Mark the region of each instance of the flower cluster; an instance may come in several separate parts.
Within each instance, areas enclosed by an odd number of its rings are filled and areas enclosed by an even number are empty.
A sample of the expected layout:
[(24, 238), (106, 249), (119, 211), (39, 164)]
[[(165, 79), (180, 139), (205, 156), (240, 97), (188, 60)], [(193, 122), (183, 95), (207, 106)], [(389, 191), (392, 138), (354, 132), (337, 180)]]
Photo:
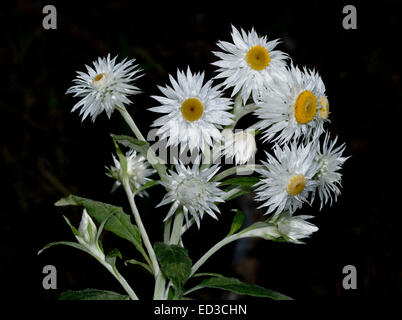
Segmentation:
[[(232, 42), (220, 41), (216, 45), (222, 50), (212, 52), (219, 59), (211, 64), (219, 68), (214, 78), (205, 82), (205, 72), (193, 73), (188, 66), (186, 71), (177, 70), (176, 78), (169, 74), (170, 85), (158, 86), (162, 96), (151, 96), (159, 105), (149, 108), (153, 112), (162, 115), (151, 124), (157, 128), (157, 136), (167, 140), (167, 145), (187, 149), (196, 154), (199, 159), (210, 151), (221, 150), (222, 156), (232, 159), (236, 165), (243, 165), (255, 158), (257, 147), (255, 136), (260, 134), (263, 145), (274, 143), (271, 154), (265, 147), (266, 159), (256, 169), (260, 179), (255, 185), (256, 199), (271, 217), (271, 221), (277, 225), (280, 235), (295, 242), (318, 229), (304, 220), (311, 216), (300, 216), (292, 218), (295, 212), (305, 204), (311, 204), (316, 197), (321, 201), (320, 208), (336, 200), (340, 192), (341, 175), (339, 171), (347, 158), (342, 156), (345, 146), (335, 146), (336, 139), (331, 141), (329, 133), (325, 131), (324, 125), (329, 122), (329, 104), (323, 81), (317, 71), (297, 67), (292, 63), (288, 65), (289, 56), (276, 48), (281, 40), (270, 40), (265, 36), (259, 37), (254, 29), (249, 32), (232, 27)], [(206, 162), (186, 166), (179, 160), (174, 169), (165, 172), (159, 183), (166, 188), (167, 193), (158, 206), (172, 204), (165, 217), (165, 221), (179, 211), (183, 211), (187, 221), (189, 213), (198, 226), (205, 213), (217, 219), (218, 205), (233, 195), (233, 190), (221, 190), (217, 174), (222, 167)], [(130, 103), (128, 96), (140, 92), (132, 83), (138, 78), (139, 69), (133, 60), (116, 63), (116, 57), (112, 61), (109, 56), (94, 63), (94, 68), (87, 67), (87, 74), (80, 71), (74, 85), (67, 92), (82, 98), (72, 110), (80, 108), (83, 120), (90, 114), (93, 121), (104, 110), (109, 117), (115, 108), (125, 113), (125, 106)], [(156, 171), (148, 168), (147, 157), (131, 150), (125, 156), (129, 181), (134, 190), (139, 190)], [(246, 114), (253, 114), (258, 119), (254, 125), (241, 131), (234, 130), (238, 120)], [(114, 166), (109, 169), (108, 175), (116, 179), (115, 187), (121, 185), (122, 173), (120, 161), (114, 157)], [(231, 89), (231, 97), (224, 97), (225, 89)], [(213, 80), (222, 81), (214, 86)]]
[[(134, 259), (124, 260), (142, 267), (155, 278), (153, 299), (180, 299), (208, 284), (212, 287), (266, 297), (277, 299), (290, 299), (286, 295), (211, 273), (202, 274), (211, 277), (194, 287), (186, 290), (187, 282), (215, 252), (228, 243), (243, 238), (254, 237), (281, 242), (301, 243), (319, 229), (310, 220), (312, 215), (296, 214), (303, 206), (310, 205), (318, 199), (321, 209), (327, 204), (331, 205), (339, 198), (342, 178), (340, 170), (348, 157), (343, 156), (345, 144), (337, 145), (337, 138), (332, 140), (325, 127), (329, 122), (330, 109), (324, 83), (317, 71), (288, 64), (289, 56), (276, 48), (280, 41), (257, 35), (254, 29), (249, 32), (232, 27), (232, 42), (220, 41), (216, 45), (222, 50), (212, 52), (219, 59), (211, 64), (218, 68), (213, 79), (205, 80), (205, 72), (193, 73), (189, 67), (185, 71), (177, 70), (176, 77), (169, 75), (170, 84), (158, 87), (162, 95), (151, 95), (157, 104), (146, 110), (161, 115), (150, 125), (159, 137), (158, 144), (166, 141), (166, 147), (180, 149), (179, 158), (168, 165), (144, 137), (126, 108), (132, 103), (129, 97), (141, 91), (133, 84), (142, 75), (134, 60), (124, 60), (118, 63), (108, 55), (93, 62), (93, 67), (86, 66), (87, 73), (79, 72), (73, 86), (67, 91), (80, 99), (71, 111), (79, 109), (83, 120), (89, 116), (94, 120), (104, 111), (109, 118), (116, 109), (136, 136), (112, 135), (116, 153), (113, 157), (113, 165), (106, 167), (108, 176), (114, 180), (113, 191), (121, 186), (126, 195), (135, 222), (124, 212), (122, 207), (73, 195), (57, 201), (57, 206), (76, 205), (84, 207), (78, 230), (65, 218), (78, 242), (61, 241), (48, 244), (40, 252), (53, 245), (63, 244), (82, 250), (97, 259), (114, 277), (133, 300), (140, 299), (117, 269), (116, 258), (124, 259), (118, 248), (105, 253), (100, 237), (103, 229), (131, 242), (142, 257), (142, 261)], [(243, 228), (244, 214), (237, 210), (228, 234), (213, 246), (193, 264), (182, 240), (183, 235), (194, 223), (199, 229), (206, 215), (218, 220), (220, 212), (219, 205), (249, 192), (254, 192), (256, 202), (265, 210), (266, 220), (256, 222)], [(150, 187), (164, 187), (165, 194), (156, 207), (164, 207), (167, 212), (163, 217), (151, 216), (154, 222), (159, 220), (163, 225), (163, 242), (151, 243), (136, 203), (137, 198), (149, 196)], [(129, 298), (112, 292), (89, 289), (77, 295), (83, 297)], [(255, 121), (249, 128), (238, 128), (239, 120), (245, 116), (254, 116)], [(257, 138), (261, 138), (259, 148), (265, 151), (265, 159), (257, 163)], [(130, 149), (125, 153), (120, 150), (122, 146)], [(222, 166), (222, 159), (229, 168)], [(244, 176), (255, 173), (255, 177)], [(228, 89), (232, 92), (225, 96)]]

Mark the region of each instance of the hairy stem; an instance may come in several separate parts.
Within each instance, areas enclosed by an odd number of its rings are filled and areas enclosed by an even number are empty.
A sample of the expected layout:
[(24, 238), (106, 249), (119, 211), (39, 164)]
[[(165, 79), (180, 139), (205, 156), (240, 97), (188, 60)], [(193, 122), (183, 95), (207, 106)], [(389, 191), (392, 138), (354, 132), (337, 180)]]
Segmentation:
[[(166, 168), (164, 161), (157, 156), (151, 147), (149, 147), (147, 153), (147, 154), (143, 155), (146, 157), (148, 161), (157, 172), (162, 180), (165, 178)], [(138, 140), (147, 142), (146, 141), (146, 140), (136, 125), (134, 121), (126, 109), (121, 109), (123, 108), (116, 107), (119, 111), (123, 118), (129, 126)]]
[(135, 203), (133, 194), (127, 178), (123, 179), (123, 186), (125, 190), (131, 209), (136, 223), (138, 227), (142, 237), (145, 246), (148, 252), (148, 254), (151, 260), (154, 273), (155, 276), (157, 276), (159, 272), (159, 265), (153, 248), (146, 231)]
[(229, 243), (238, 239), (239, 239), (239, 234), (235, 234), (225, 238), (219, 242), (217, 243), (200, 258), (192, 267), (190, 277), (208, 260), (211, 256), (224, 246)]
[(249, 165), (245, 165), (235, 166), (223, 171), (215, 176), (215, 177), (210, 180), (213, 181), (219, 181), (225, 178), (234, 174), (239, 174), (243, 173), (248, 172), (251, 170), (254, 170), (258, 168), (263, 168), (263, 165), (258, 165), (253, 164)]
[(139, 300), (137, 296), (133, 290), (125, 279), (118, 271), (116, 267), (111, 265), (110, 264), (103, 261), (99, 261), (105, 266), (105, 268), (109, 270), (111, 274), (115, 277), (126, 291), (132, 300)]
[(182, 209), (180, 209), (176, 212), (175, 217), (173, 227), (169, 243), (171, 244), (175, 244), (176, 245), (180, 243), (181, 237), (182, 225), (183, 227), (184, 214)]

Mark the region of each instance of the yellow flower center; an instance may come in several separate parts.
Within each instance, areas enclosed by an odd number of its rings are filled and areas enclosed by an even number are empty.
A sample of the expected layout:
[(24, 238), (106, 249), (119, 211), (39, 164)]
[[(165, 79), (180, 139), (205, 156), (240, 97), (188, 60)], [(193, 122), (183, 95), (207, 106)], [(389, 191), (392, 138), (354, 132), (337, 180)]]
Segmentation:
[(99, 81), (104, 77), (104, 73), (101, 73), (97, 75), (93, 80), (94, 84), (95, 83)]
[(269, 53), (267, 49), (259, 45), (256, 45), (251, 48), (246, 55), (247, 61), (250, 67), (255, 70), (260, 71), (266, 68), (269, 64), (271, 59)]
[(182, 103), (181, 108), (181, 112), (184, 118), (187, 120), (192, 122), (198, 120), (202, 116), (204, 109), (203, 105), (199, 99), (195, 98), (188, 98)]
[(303, 175), (297, 175), (290, 179), (290, 180), (287, 187), (287, 191), (290, 195), (295, 196), (301, 193), (304, 189), (306, 182), (306, 181)]
[(296, 100), (295, 107), (295, 117), (297, 122), (301, 124), (305, 124), (313, 120), (315, 113), (316, 115), (317, 103), (317, 99), (314, 94), (310, 91), (306, 90), (299, 94), (299, 95)]
[(318, 112), (320, 117), (327, 119), (330, 113), (329, 108), (329, 102), (326, 96), (321, 97), (321, 98), (319, 103), (321, 107), (319, 111)]

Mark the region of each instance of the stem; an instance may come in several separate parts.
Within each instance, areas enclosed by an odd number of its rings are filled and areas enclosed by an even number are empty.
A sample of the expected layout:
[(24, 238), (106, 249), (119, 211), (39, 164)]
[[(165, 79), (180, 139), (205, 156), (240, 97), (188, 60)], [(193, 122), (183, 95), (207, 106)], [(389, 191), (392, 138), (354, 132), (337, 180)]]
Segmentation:
[(236, 194), (238, 192), (242, 191), (242, 189), (238, 188), (234, 188), (225, 193), (225, 195), (221, 198), (224, 200), (228, 199), (232, 196)]
[[(166, 300), (167, 294), (165, 287), (166, 283), (166, 279), (162, 272), (160, 272), (157, 277), (155, 282), (154, 293), (154, 300)], [(164, 226), (164, 233), (163, 237), (164, 239), (164, 243), (168, 243), (169, 241), (171, 229), (172, 222), (172, 218), (169, 218), (166, 222)]]
[(117, 108), (120, 112), (122, 116), (133, 132), (137, 138), (137, 139), (142, 141), (146, 141), (145, 139), (136, 125), (134, 121), (126, 109), (118, 108)]
[(156, 300), (166, 300), (165, 291), (166, 278), (165, 277), (162, 273), (163, 272), (159, 272), (158, 276), (156, 278), (154, 291), (154, 295), (153, 299)]
[[(163, 160), (158, 157), (157, 157), (155, 153), (151, 147), (149, 147), (147, 151), (147, 154), (144, 154), (148, 161), (157, 172), (162, 180), (164, 179), (166, 171), (166, 167)], [(121, 109), (123, 108), (116, 107), (116, 108), (120, 113), (135, 135), (138, 140), (142, 141), (147, 142), (146, 140), (136, 125), (134, 121), (126, 109)]]
[(166, 222), (164, 226), (164, 233), (163, 235), (164, 243), (168, 243), (169, 241), (171, 230), (172, 221), (172, 217), (170, 217)]
[(157, 276), (159, 272), (159, 266), (155, 253), (151, 244), (148, 236), (143, 224), (139, 213), (134, 200), (134, 196), (131, 189), (127, 178), (123, 178), (123, 186), (125, 190), (133, 215), (140, 232), (149, 256), (151, 260), (153, 269), (154, 271), (154, 275)]
[(221, 248), (227, 244), (240, 238), (238, 234), (234, 234), (221, 240), (221, 241), (216, 244), (201, 257), (193, 266), (191, 270), (191, 273), (189, 278), (208, 260), (211, 256)]
[(239, 91), (236, 96), (235, 98), (233, 110), (234, 114), (237, 114), (239, 112), (243, 105), (243, 103), (241, 95), (241, 91)]
[[(180, 241), (181, 237), (182, 224), (183, 225), (184, 214), (182, 210), (178, 210), (175, 215), (172, 232), (170, 237), (169, 244), (173, 244), (177, 245)], [(168, 289), (165, 289), (166, 279), (164, 275), (160, 272), (156, 279), (154, 293), (154, 300), (166, 299), (168, 293)], [(165, 225), (164, 238), (167, 237), (167, 230), (170, 230), (170, 226), (171, 222), (167, 222)]]
[(244, 116), (256, 110), (257, 108), (257, 106), (253, 104), (249, 104), (249, 105), (244, 106), (239, 112), (235, 114), (234, 123), (230, 126), (233, 128), (234, 128), (240, 119)]
[(177, 245), (180, 241), (181, 237), (181, 233), (183, 224), (184, 214), (182, 209), (181, 209), (176, 212), (176, 213), (174, 221), (173, 228), (169, 243)]
[(247, 165), (235, 166), (223, 171), (210, 180), (213, 181), (218, 181), (222, 180), (222, 179), (234, 174), (240, 174), (243, 172), (247, 172), (252, 169), (254, 170), (258, 168), (263, 168), (263, 165), (258, 165), (252, 164), (254, 165)]
[(105, 267), (107, 269), (108, 269), (119, 282), (126, 291), (132, 300), (139, 300), (137, 296), (133, 290), (122, 275), (120, 274), (115, 266), (113, 266), (106, 262), (99, 260)]

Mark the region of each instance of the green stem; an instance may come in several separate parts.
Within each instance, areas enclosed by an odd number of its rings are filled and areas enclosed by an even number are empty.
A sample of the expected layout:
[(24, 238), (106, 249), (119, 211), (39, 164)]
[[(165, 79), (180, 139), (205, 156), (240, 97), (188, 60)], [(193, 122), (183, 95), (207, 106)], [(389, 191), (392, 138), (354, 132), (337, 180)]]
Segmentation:
[[(149, 147), (147, 153), (147, 154), (143, 155), (146, 157), (148, 161), (157, 172), (162, 180), (165, 178), (166, 171), (166, 167), (163, 160), (158, 157), (155, 153), (151, 147)], [(134, 121), (126, 109), (123, 109), (118, 107), (115, 108), (119, 111), (123, 118), (131, 129), (138, 140), (147, 142), (146, 141), (146, 140), (136, 125)]]
[[(160, 272), (157, 277), (155, 282), (154, 293), (154, 300), (166, 300), (167, 294), (165, 289), (166, 283), (166, 277), (162, 274), (164, 273)], [(166, 222), (164, 226), (164, 233), (163, 235), (164, 243), (168, 243), (170, 238), (171, 227), (172, 223), (172, 217), (166, 221)]]
[(206, 262), (209, 258), (221, 248), (227, 244), (240, 238), (238, 234), (235, 234), (225, 238), (216, 244), (201, 257), (192, 267), (190, 277)]
[(166, 222), (164, 225), (164, 231), (163, 235), (164, 243), (168, 243), (170, 238), (171, 229), (172, 221), (172, 217), (170, 217)]
[(258, 168), (263, 168), (263, 165), (258, 165), (252, 164), (254, 165), (245, 165), (235, 166), (223, 171), (215, 176), (215, 177), (210, 180), (213, 181), (219, 181), (227, 177), (237, 173), (237, 174), (241, 174), (243, 172), (248, 172), (252, 169), (254, 170)]
[(183, 227), (184, 214), (182, 209), (180, 209), (176, 212), (175, 217), (173, 227), (169, 243), (171, 244), (175, 244), (175, 245), (179, 244), (181, 237), (182, 225)]
[[(181, 239), (181, 232), (184, 218), (184, 214), (182, 210), (178, 210), (175, 215), (173, 225), (173, 229), (170, 237), (169, 244), (173, 244), (177, 245)], [(165, 288), (166, 284), (166, 279), (164, 275), (163, 275), (161, 271), (156, 279), (154, 293), (154, 300), (166, 300), (168, 292), (168, 289)], [(170, 223), (167, 228), (168, 222), (165, 225), (164, 239), (167, 233), (167, 232), (170, 228)]]
[(235, 98), (233, 110), (234, 114), (237, 114), (241, 109), (243, 105), (243, 103), (241, 95), (241, 91), (239, 91), (236, 96)]
[(142, 141), (146, 141), (142, 134), (136, 125), (134, 121), (126, 109), (118, 108), (117, 108), (120, 112), (122, 116), (133, 132), (137, 138), (137, 139)]
[(132, 300), (139, 300), (137, 296), (133, 290), (125, 279), (118, 271), (116, 267), (109, 264), (103, 261), (98, 260), (105, 266), (105, 268), (109, 270), (111, 274), (115, 277), (126, 291)]
[(131, 209), (136, 223), (138, 227), (142, 237), (145, 246), (148, 252), (148, 254), (151, 260), (154, 273), (155, 277), (159, 274), (159, 265), (154, 251), (146, 231), (135, 203), (133, 194), (127, 178), (123, 178), (123, 186), (125, 190)]
[(162, 272), (159, 272), (158, 276), (156, 278), (154, 290), (154, 295), (153, 299), (156, 300), (166, 300), (165, 291), (166, 279)]

